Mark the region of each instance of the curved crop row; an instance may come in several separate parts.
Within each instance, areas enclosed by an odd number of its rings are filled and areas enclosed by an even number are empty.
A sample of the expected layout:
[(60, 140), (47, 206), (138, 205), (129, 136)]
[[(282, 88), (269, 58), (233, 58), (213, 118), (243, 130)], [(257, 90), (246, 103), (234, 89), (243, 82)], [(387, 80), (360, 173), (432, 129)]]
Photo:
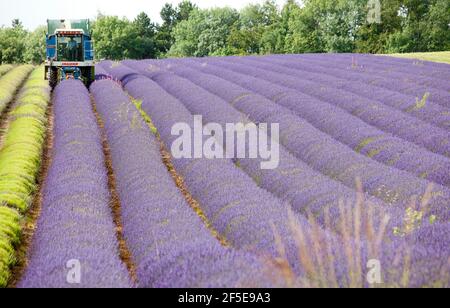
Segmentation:
[(10, 277), (10, 267), (15, 261), (15, 254), (14, 245), (19, 242), (21, 228), (20, 225), (21, 216), (18, 211), (4, 206), (0, 206), (0, 289), (6, 286)]
[[(271, 224), (275, 225), (284, 238), (288, 241), (287, 248), (290, 259), (295, 266), (295, 255), (297, 251), (294, 247), (288, 225), (288, 210), (290, 206), (276, 198), (266, 191), (258, 187), (250, 177), (234, 165), (232, 161), (223, 159), (212, 160), (203, 158), (201, 159), (175, 159), (173, 162), (176, 170), (184, 179), (187, 187), (194, 198), (199, 201), (206, 216), (214, 228), (236, 248), (244, 248), (266, 253), (276, 257), (277, 252), (273, 230)], [(165, 144), (170, 146), (178, 138), (171, 133), (173, 125), (179, 123), (193, 123), (193, 116), (179, 101), (165, 91), (156, 83), (121, 65), (120, 67), (109, 68), (112, 75), (124, 82), (126, 90), (134, 97), (142, 101), (142, 108), (151, 118)], [(302, 225), (308, 226), (308, 222), (300, 217)], [(108, 70), (108, 62), (104, 62), (103, 66)]]
[(0, 113), (2, 113), (6, 107), (13, 99), (15, 94), (18, 90), (20, 86), (27, 77), (32, 70), (33, 70), (33, 66), (29, 65), (24, 65), (13, 69), (6, 74), (0, 78)]
[[(251, 100), (234, 101), (234, 106), (249, 116), (251, 120), (260, 123), (280, 123), (281, 143), (300, 159), (306, 162), (315, 169), (345, 184), (349, 187), (354, 187), (355, 178), (361, 177), (368, 192), (390, 204), (407, 204), (413, 195), (422, 195), (430, 183), (417, 178), (408, 173), (391, 168), (370, 159), (357, 153), (314, 128), (307, 122), (293, 115), (287, 110), (269, 101), (257, 100), (250, 104)], [(447, 204), (450, 194), (446, 187), (436, 186), (435, 191), (436, 196), (431, 204), (434, 212), (444, 221), (448, 215)], [(178, 80), (175, 84), (169, 76), (164, 80), (164, 86), (169, 92), (174, 93), (185, 90)], [(189, 95), (189, 91), (180, 93), (180, 97)], [(224, 113), (222, 109), (216, 109), (210, 112)], [(204, 79), (204, 83), (208, 82)]]
[(12, 66), (14, 65), (0, 65), (0, 77), (7, 73), (8, 72), (15, 67)]
[(390, 57), (384, 57), (360, 54), (356, 55), (352, 54), (334, 54), (330, 59), (330, 55), (315, 56), (311, 55), (291, 56), (294, 58), (303, 57), (309, 60), (316, 61), (327, 61), (334, 60), (334, 63), (339, 66), (346, 64), (347, 67), (352, 66), (372, 74), (384, 76), (385, 72), (389, 77), (392, 73), (395, 79), (398, 75), (396, 74), (407, 74), (410, 78), (409, 80), (414, 83), (421, 83), (428, 87), (441, 89), (448, 92), (449, 86), (446, 82), (450, 75), (446, 64), (420, 61), (421, 60), (401, 59)]
[[(359, 235), (353, 240), (348, 238), (340, 239), (334, 238), (330, 246), (329, 240), (318, 235), (311, 239), (306, 231), (304, 238), (306, 242), (297, 238), (299, 245), (298, 250), (305, 254), (296, 262), (304, 266), (309, 254), (318, 251), (323, 263), (318, 266), (323, 272), (317, 271), (317, 258), (311, 259), (302, 280), (312, 278), (312, 285), (323, 285), (344, 286), (355, 285), (353, 279), (360, 275), (357, 267), (365, 268), (368, 260), (373, 255), (367, 241), (358, 242)], [(392, 242), (383, 244), (381, 256), (382, 264), (387, 264), (385, 282), (389, 285), (402, 285), (419, 286), (449, 284), (445, 278), (448, 273), (447, 255), (448, 251), (447, 246), (430, 244), (426, 246), (414, 245), (408, 249), (403, 249), (404, 239), (399, 237)], [(174, 138), (171, 134), (172, 124), (181, 122), (192, 123), (192, 115), (186, 110), (184, 106), (150, 80), (142, 77), (134, 71), (117, 65), (111, 71), (108, 63), (102, 64), (117, 78), (123, 81), (128, 91), (132, 94), (143, 100), (142, 107), (149, 114), (161, 134), (161, 138), (169, 145)], [(204, 171), (198, 163), (187, 169), (178, 167), (183, 165), (183, 159), (174, 161), (178, 170), (184, 175), (189, 188), (194, 196), (200, 196), (213, 190), (209, 199), (203, 197), (202, 204), (206, 213), (209, 218), (212, 205), (223, 201), (217, 198), (222, 197), (221, 191), (226, 190), (234, 184), (224, 183), (212, 168)], [(425, 237), (430, 236), (432, 242), (438, 241), (442, 234), (425, 228), (421, 230), (420, 236)], [(264, 210), (254, 214), (253, 221), (247, 222), (253, 226), (260, 224), (260, 219), (265, 217)], [(212, 96), (196, 97), (198, 91), (189, 94), (197, 98), (204, 107)], [(219, 190), (215, 185), (208, 185), (207, 178), (226, 185)], [(193, 180), (202, 176), (203, 187), (199, 185), (194, 185)], [(256, 246), (256, 241), (253, 247), (258, 251), (268, 251), (266, 246)], [(332, 217), (333, 221), (339, 225), (342, 220), (338, 217)], [(445, 225), (432, 225), (439, 226), (439, 230), (446, 231)], [(423, 239), (419, 241), (414, 238), (410, 243), (421, 242), (426, 243)], [(348, 251), (356, 251), (356, 255), (347, 255)], [(189, 173), (194, 173), (198, 176), (193, 179)], [(349, 264), (354, 264), (357, 268), (349, 268)], [(225, 108), (219, 108), (216, 112), (222, 112)], [(225, 181), (229, 173), (224, 171)], [(285, 233), (281, 232), (281, 238), (285, 238)], [(235, 215), (231, 216), (239, 218), (238, 214), (234, 211)], [(173, 83), (178, 83), (179, 79), (174, 79)], [(353, 218), (348, 218), (350, 225)], [(289, 253), (292, 246), (288, 246)], [(243, 203), (236, 205), (242, 207)], [(215, 226), (217, 230), (217, 220)], [(355, 230), (360, 228), (355, 226)]]
[[(197, 72), (174, 65), (169, 70), (171, 70), (230, 102), (236, 102), (250, 100), (264, 101), (270, 105), (274, 105), (267, 98), (292, 111), (298, 116), (305, 119), (319, 129), (329, 135), (352, 148), (356, 151), (387, 165), (410, 172), (418, 177), (426, 179), (442, 185), (450, 186), (450, 160), (440, 155), (428, 151), (414, 144), (395, 137), (367, 124), (361, 120), (336, 107), (299, 92), (256, 78), (210, 66), (193, 65)], [(263, 97), (251, 93), (260, 93)], [(202, 76), (202, 72), (209, 73)]]
[[(336, 54), (331, 58), (327, 55), (312, 57), (305, 55), (286, 55), (282, 57), (293, 61), (300, 60), (305, 60), (309, 63), (325, 67), (329, 67), (331, 62), (334, 68), (339, 68), (346, 71), (357, 72), (372, 77), (371, 83), (385, 87), (394, 91), (398, 91), (402, 93), (412, 95), (417, 87), (424, 87), (438, 93), (442, 93), (450, 90), (450, 85), (440, 76), (445, 71), (441, 71), (437, 74), (438, 78), (434, 78), (430, 76), (423, 75), (420, 71), (410, 71), (418, 67), (414, 62), (409, 62), (409, 70), (403, 71), (398, 71), (399, 67), (398, 63), (391, 63), (385, 60), (391, 60), (391, 58), (381, 57), (382, 61), (381, 63), (379, 57), (373, 56), (366, 57), (365, 55), (352, 55), (344, 56), (340, 54)], [(398, 84), (399, 88), (395, 88), (390, 85), (390, 81), (402, 82)], [(420, 69), (424, 72), (429, 72), (430, 68), (425, 66)], [(275, 56), (270, 56), (274, 58), (282, 58)]]
[(450, 101), (450, 95), (442, 99), (434, 98), (436, 91), (428, 88), (416, 86), (417, 92), (415, 95), (407, 95), (402, 93), (398, 90), (402, 85), (402, 80), (406, 78), (398, 80), (390, 80), (384, 79), (395, 91), (381, 87), (375, 84), (371, 76), (347, 70), (338, 69), (331, 67), (331, 63), (322, 67), (316, 64), (309, 63), (309, 61), (279, 59), (266, 57), (268, 58), (256, 58), (253, 60), (267, 64), (276, 65), (279, 67), (278, 72), (296, 76), (300, 75), (309, 81), (325, 83), (332, 87), (354, 93), (363, 97), (367, 97), (413, 116), (426, 122), (445, 129), (450, 130), (450, 104), (446, 108), (444, 102)]
[[(367, 64), (359, 65), (358, 60), (354, 60), (357, 64), (350, 70), (348, 66), (343, 66), (337, 63), (336, 67), (355, 74), (354, 77), (361, 77), (359, 80), (397, 92), (416, 97), (421, 98), (426, 94), (429, 94), (429, 100), (434, 101), (442, 106), (449, 108), (450, 106), (449, 102), (450, 96), (448, 92), (450, 90), (450, 86), (443, 75), (443, 71), (439, 72), (436, 78), (421, 76), (413, 72), (394, 72), (398, 65), (392, 65), (384, 67), (376, 63), (372, 64), (370, 60)], [(326, 68), (333, 62), (330, 58), (326, 61), (322, 62), (311, 61), (311, 63)], [(350, 81), (352, 76), (348, 76)]]
[(29, 265), (19, 285), (21, 287), (131, 287), (128, 271), (119, 258), (118, 245), (110, 207), (111, 196), (108, 187), (108, 180), (101, 138), (91, 106), (89, 94), (81, 82), (71, 80), (62, 82), (55, 90), (54, 107), (55, 122), (52, 160), (43, 191), (42, 212), (38, 220), (29, 258)]
[[(430, 94), (429, 99), (438, 103), (443, 106), (449, 106), (448, 101), (450, 96), (448, 92), (450, 87), (443, 77), (436, 78), (419, 76), (417, 74), (404, 72), (395, 72), (397, 65), (393, 64), (384, 68), (379, 64), (371, 58), (368, 62), (363, 60), (361, 64), (359, 55), (353, 58), (343, 61), (336, 61), (336, 59), (328, 58), (321, 59), (319, 58), (287, 57), (283, 60), (308, 63), (321, 70), (331, 69), (330, 74), (338, 76), (339, 75), (346, 74), (343, 79), (364, 81), (365, 83), (407, 95), (420, 98), (426, 93)], [(271, 56), (270, 59), (282, 59), (279, 57)], [(440, 71), (440, 76), (444, 73)]]
[(18, 241), (20, 233), (20, 213), (24, 213), (31, 203), (32, 196), (35, 191), (36, 178), (41, 165), (41, 157), (43, 149), (47, 122), (46, 113), (50, 97), (50, 90), (46, 81), (42, 79), (43, 69), (39, 68), (32, 73), (22, 88), (9, 115), (8, 129), (3, 141), (2, 147), (0, 151), (0, 234), (0, 250), (2, 250), (0, 257), (0, 286), (4, 286), (7, 282), (9, 275), (9, 267), (14, 261), (13, 245)]
[(98, 81), (91, 86), (91, 91), (94, 97), (98, 111), (103, 120), (107, 139), (109, 144), (121, 206), (124, 234), (138, 268), (138, 280), (141, 287), (221, 287), (234, 287), (247, 283), (253, 282), (250, 286), (267, 286), (269, 282), (262, 279), (262, 265), (257, 259), (246, 254), (237, 253), (229, 249), (223, 248), (207, 229), (199, 217), (189, 206), (168, 172), (161, 159), (159, 144), (140, 114), (117, 83), (110, 81)]
[(448, 143), (448, 132), (444, 130), (394, 109), (346, 91), (335, 89), (328, 87), (326, 83), (318, 83), (264, 69), (258, 68), (244, 60), (228, 61), (217, 59), (212, 59), (207, 62), (227, 70), (228, 69), (265, 80), (276, 84), (297, 90), (301, 92), (320, 99), (344, 109), (365, 122), (382, 130), (422, 146), (435, 153), (450, 157), (450, 143)]
[(42, 69), (36, 69), (30, 76), (17, 98), (13, 108), (9, 115), (8, 131), (3, 141), (2, 148), (0, 151), (0, 200), (5, 204), (22, 212), (26, 211), (35, 188), (35, 178), (41, 163), (41, 156), (43, 148), (47, 121), (46, 114), (47, 109), (50, 98), (50, 90), (46, 81), (42, 79)]
[[(274, 194), (279, 198), (290, 203), (296, 211), (303, 214), (312, 213), (318, 218), (320, 223), (324, 226), (324, 213), (327, 208), (335, 217), (339, 211), (338, 206), (338, 200), (343, 199), (353, 203), (357, 199), (356, 192), (337, 181), (333, 180), (314, 170), (305, 163), (297, 159), (282, 146), (279, 155), (279, 166), (273, 170), (261, 170), (262, 159), (239, 159), (239, 164), (242, 169), (253, 178), (259, 186)], [(218, 123), (224, 126), (228, 123), (238, 123), (246, 119), (246, 114), (241, 113), (226, 102), (192, 83), (196, 83), (200, 86), (213, 90), (210, 86), (214, 86), (214, 78), (198, 78), (200, 73), (185, 75), (186, 79), (166, 72), (151, 73), (152, 78), (171, 94), (184, 104), (191, 113), (204, 115), (206, 121)], [(237, 97), (242, 98), (242, 104), (249, 105), (259, 104), (262, 100), (256, 95), (241, 93)], [(233, 95), (234, 91), (233, 87), (229, 87), (226, 81), (221, 81), (219, 90)], [(377, 209), (382, 203), (382, 201), (371, 198)], [(264, 112), (271, 113), (280, 111), (268, 108)], [(176, 70), (180, 75), (182, 70)]]

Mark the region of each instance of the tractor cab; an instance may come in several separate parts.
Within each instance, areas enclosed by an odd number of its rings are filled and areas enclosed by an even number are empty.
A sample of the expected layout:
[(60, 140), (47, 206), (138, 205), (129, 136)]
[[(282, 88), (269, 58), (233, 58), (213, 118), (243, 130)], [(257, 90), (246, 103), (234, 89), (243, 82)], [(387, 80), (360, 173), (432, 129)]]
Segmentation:
[(59, 58), (60, 61), (79, 62), (84, 61), (83, 52), (83, 45), (82, 47), (83, 39), (83, 31), (59, 31), (56, 33), (57, 41), (57, 46)]
[(94, 53), (89, 20), (48, 20), (47, 48), (46, 79), (50, 80), (50, 84), (53, 89), (59, 81), (66, 79), (73, 79), (82, 80), (88, 87), (95, 79)]

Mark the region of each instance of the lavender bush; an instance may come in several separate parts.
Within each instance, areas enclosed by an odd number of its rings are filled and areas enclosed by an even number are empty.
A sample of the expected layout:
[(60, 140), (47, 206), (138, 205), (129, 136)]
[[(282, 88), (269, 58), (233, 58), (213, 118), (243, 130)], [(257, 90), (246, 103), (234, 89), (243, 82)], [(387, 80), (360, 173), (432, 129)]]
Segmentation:
[[(439, 90), (423, 86), (415, 85), (416, 91), (414, 95), (408, 95), (399, 92), (399, 89), (406, 87), (403, 80), (408, 79), (407, 75), (399, 76), (399, 79), (390, 80), (385, 78), (383, 83), (374, 80), (372, 76), (360, 73), (355, 70), (346, 70), (335, 68), (329, 63), (325, 63), (321, 66), (308, 61), (280, 59), (274, 57), (266, 58), (255, 58), (255, 60), (281, 67), (278, 72), (284, 72), (285, 67), (291, 69), (285, 72), (290, 75), (295, 76), (300, 75), (310, 81), (324, 82), (333, 87), (354, 93), (365, 97), (369, 97), (379, 102), (414, 116), (427, 122), (445, 129), (450, 129), (449, 120), (450, 107), (444, 107), (445, 103), (442, 104), (440, 99), (434, 101), (434, 97)], [(444, 101), (450, 101), (450, 94), (446, 94)], [(389, 88), (381, 86), (385, 83), (389, 84)]]
[(264, 287), (271, 286), (273, 282), (264, 275), (266, 265), (255, 257), (245, 253), (241, 253), (222, 247), (205, 226), (198, 215), (192, 210), (169, 174), (161, 159), (159, 143), (128, 97), (117, 84), (111, 81), (102, 81), (92, 84), (91, 89), (98, 111), (104, 122), (105, 131), (109, 145), (120, 199), (125, 238), (130, 248), (134, 262), (136, 262), (139, 287), (180, 287), (184, 288), (201, 287), (236, 287), (241, 286)]
[(415, 143), (426, 148), (431, 151), (445, 156), (450, 157), (450, 144), (446, 142), (448, 139), (448, 132), (445, 130), (424, 122), (416, 118), (378, 102), (373, 101), (367, 98), (354, 94), (350, 92), (330, 87), (325, 83), (312, 82), (305, 79), (275, 72), (268, 70), (257, 67), (248, 60), (228, 59), (229, 60), (212, 59), (207, 61), (211, 65), (215, 65), (223, 69), (228, 69), (265, 80), (279, 85), (288, 87), (325, 101), (345, 110), (360, 118), (367, 123), (394, 135)]
[[(304, 94), (254, 78), (237, 73), (227, 71), (208, 66), (196, 66), (199, 70), (211, 73), (206, 75), (188, 68), (171, 66), (171, 70), (231, 103), (237, 106), (254, 104), (258, 105), (262, 101), (271, 104), (267, 99), (272, 99), (281, 105), (291, 110), (297, 115), (305, 119), (319, 129), (356, 150), (378, 161), (402, 170), (408, 171), (419, 177), (424, 178), (442, 185), (450, 185), (450, 160), (442, 156), (428, 151), (414, 144), (395, 137), (367, 124), (338, 108)], [(272, 108), (265, 108), (267, 115), (279, 111)], [(251, 91), (262, 93), (265, 97), (260, 96)]]
[[(131, 283), (127, 269), (119, 257), (118, 245), (110, 207), (111, 198), (108, 187), (108, 181), (101, 139), (95, 118), (91, 108), (90, 97), (82, 82), (70, 80), (61, 83), (54, 92), (54, 111), (55, 121), (52, 160), (43, 192), (42, 212), (37, 224), (37, 228), (30, 253), (29, 265), (18, 287), (130, 287)], [(80, 271), (78, 276), (78, 265)]]
[[(354, 179), (360, 177), (365, 184), (366, 191), (392, 205), (401, 204), (403, 208), (408, 203), (411, 195), (420, 195), (424, 193), (429, 183), (405, 173), (378, 163), (357, 153), (337, 142), (329, 136), (318, 131), (307, 122), (293, 115), (288, 111), (268, 101), (258, 100), (250, 104), (250, 100), (236, 102), (235, 105), (256, 122), (279, 123), (281, 128), (281, 143), (300, 159), (306, 162), (315, 169), (334, 179), (340, 181), (349, 187), (354, 187)], [(191, 83), (186, 80), (177, 79), (176, 76), (171, 76), (166, 73), (157, 72), (152, 75), (165, 89), (180, 99), (189, 100), (189, 97), (203, 98), (195, 101), (191, 98), (190, 105), (193, 107), (214, 101), (214, 96), (200, 91), (195, 92), (195, 86), (189, 86)], [(435, 198), (431, 202), (432, 213), (440, 217), (440, 220), (445, 220), (449, 212), (444, 208), (449, 198), (449, 192), (447, 188), (442, 186), (435, 186)], [(215, 121), (223, 123), (223, 120), (234, 121), (238, 118), (238, 113), (233, 117), (229, 113), (227, 114), (223, 105), (216, 106), (209, 112), (216, 117)], [(228, 119), (222, 119), (222, 122), (217, 117), (228, 115)], [(207, 118), (209, 114), (203, 114)], [(214, 110), (221, 110), (216, 113)]]

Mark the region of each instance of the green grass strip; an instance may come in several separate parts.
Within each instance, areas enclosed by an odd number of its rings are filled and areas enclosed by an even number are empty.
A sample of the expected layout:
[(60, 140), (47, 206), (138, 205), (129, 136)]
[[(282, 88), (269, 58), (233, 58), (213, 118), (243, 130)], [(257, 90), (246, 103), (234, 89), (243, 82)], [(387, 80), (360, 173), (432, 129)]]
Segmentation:
[(407, 58), (420, 60), (427, 61), (442, 63), (446, 63), (450, 64), (450, 51), (447, 51), (443, 52), (439, 52), (419, 53), (415, 53), (395, 54), (388, 55), (391, 56), (401, 58)]
[(50, 101), (50, 89), (47, 82), (43, 78), (44, 74), (42, 66), (32, 72), (17, 96), (15, 103), (8, 117), (8, 129), (5, 135), (0, 153), (0, 287), (5, 287), (10, 277), (10, 269), (15, 261), (15, 252), (14, 248), (20, 238), (20, 228), (21, 215), (25, 214), (31, 203), (36, 189), (36, 182), (41, 163), (47, 123), (46, 114), (47, 108)]
[(8, 72), (14, 68), (14, 66), (12, 65), (7, 64), (5, 65), (0, 65), (0, 77), (4, 75)]
[(13, 69), (0, 78), (0, 113), (2, 113), (8, 104), (13, 100), (14, 96), (19, 88), (23, 82), (28, 76), (33, 69), (33, 66), (29, 65), (24, 65)]

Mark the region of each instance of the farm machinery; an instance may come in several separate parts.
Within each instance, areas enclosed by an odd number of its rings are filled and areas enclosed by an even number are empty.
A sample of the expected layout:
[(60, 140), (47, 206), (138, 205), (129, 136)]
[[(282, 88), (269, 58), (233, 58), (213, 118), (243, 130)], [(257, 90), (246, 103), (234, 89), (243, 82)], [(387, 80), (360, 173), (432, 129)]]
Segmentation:
[(67, 79), (75, 79), (83, 81), (88, 88), (95, 79), (95, 75), (94, 54), (92, 37), (89, 20), (85, 19), (79, 20), (63, 20), (47, 20), (48, 30), (46, 37), (46, 54), (45, 77), (49, 82), (52, 89), (61, 81)]

